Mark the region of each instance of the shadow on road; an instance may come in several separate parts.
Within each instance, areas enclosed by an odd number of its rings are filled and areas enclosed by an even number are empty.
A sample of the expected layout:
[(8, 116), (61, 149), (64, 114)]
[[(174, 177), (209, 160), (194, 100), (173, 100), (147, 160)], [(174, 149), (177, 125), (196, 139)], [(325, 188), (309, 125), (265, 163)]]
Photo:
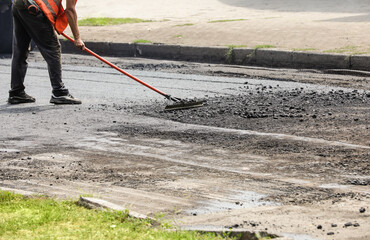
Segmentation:
[(26, 104), (27, 105), (17, 105), (3, 104), (1, 105), (0, 106), (0, 114), (11, 113), (31, 113), (33, 114), (50, 110), (55, 109), (55, 106), (51, 105), (39, 106), (30, 106)]
[(370, 12), (370, 7), (369, 0), (344, 0), (340, 1), (336, 0), (324, 0), (326, 1), (318, 0), (282, 0), (278, 1), (274, 0), (257, 0), (259, 1), (251, 0), (218, 0), (225, 4), (240, 7), (257, 9), (264, 10), (289, 11), (287, 12), (317, 12), (350, 13), (366, 13)]
[(370, 14), (365, 14), (361, 15), (353, 16), (348, 17), (336, 18), (325, 20), (325, 22), (370, 22)]

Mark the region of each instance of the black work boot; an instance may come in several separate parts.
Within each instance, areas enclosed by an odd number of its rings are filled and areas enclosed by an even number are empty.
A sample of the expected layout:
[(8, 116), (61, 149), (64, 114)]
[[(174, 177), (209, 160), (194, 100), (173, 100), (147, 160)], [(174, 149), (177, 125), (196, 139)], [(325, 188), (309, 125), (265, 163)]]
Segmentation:
[(36, 101), (36, 99), (34, 97), (30, 96), (29, 95), (24, 92), (26, 91), (20, 91), (22, 92), (14, 93), (10, 92), (9, 94), (8, 103), (11, 104), (31, 103)]

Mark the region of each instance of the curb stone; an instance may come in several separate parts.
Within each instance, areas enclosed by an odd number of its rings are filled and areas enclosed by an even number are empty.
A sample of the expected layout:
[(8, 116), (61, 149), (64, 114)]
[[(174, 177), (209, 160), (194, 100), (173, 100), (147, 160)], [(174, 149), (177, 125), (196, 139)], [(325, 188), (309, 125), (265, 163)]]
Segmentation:
[[(202, 233), (213, 233), (222, 236), (226, 234), (231, 237), (235, 237), (235, 239), (240, 240), (250, 240), (257, 239), (256, 235), (257, 236), (276, 238), (278, 240), (284, 240), (287, 238), (281, 238), (277, 235), (273, 234), (270, 234), (266, 232), (256, 232), (244, 230), (233, 230), (226, 228), (217, 228), (210, 230), (198, 228), (194, 229), (185, 227), (180, 227), (180, 230), (187, 231), (196, 231)], [(123, 207), (109, 202), (104, 200), (100, 199), (85, 197), (80, 197), (79, 204), (90, 209), (107, 209), (119, 211), (124, 211), (127, 210)], [(151, 220), (152, 224), (157, 225), (161, 225), (156, 220), (145, 215), (131, 211), (129, 211), (129, 216), (134, 218), (141, 219), (147, 219)]]
[[(80, 205), (89, 209), (108, 209), (116, 211), (126, 211), (127, 209), (123, 207), (101, 199), (87, 197), (83, 197), (81, 196), (78, 202)], [(150, 220), (153, 224), (158, 224), (156, 220), (145, 215), (130, 210), (128, 214), (128, 216), (132, 217), (133, 218), (145, 220)]]
[[(89, 42), (85, 42), (87, 47), (98, 54), (105, 56), (120, 57), (140, 57), (156, 59), (186, 61), (220, 64), (229, 64), (255, 66), (287, 68), (318, 69), (341, 69), (370, 71), (370, 55), (355, 55), (333, 54), (306, 52), (298, 52), (273, 49), (258, 49), (240, 48), (218, 47), (205, 47), (191, 46), (141, 43), (136, 44), (132, 43)], [(61, 43), (63, 53), (83, 54), (87, 54), (76, 49), (73, 44), (63, 39)]]

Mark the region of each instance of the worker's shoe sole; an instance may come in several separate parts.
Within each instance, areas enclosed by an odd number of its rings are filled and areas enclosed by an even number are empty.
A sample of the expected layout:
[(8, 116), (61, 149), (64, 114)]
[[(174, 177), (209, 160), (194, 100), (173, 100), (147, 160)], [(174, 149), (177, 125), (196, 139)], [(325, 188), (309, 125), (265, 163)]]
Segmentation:
[(58, 97), (54, 95), (53, 94), (50, 100), (50, 103), (55, 104), (80, 104), (82, 103), (81, 100), (74, 98), (72, 95), (68, 94), (69, 95), (61, 96)]
[(32, 103), (36, 101), (36, 99), (34, 97), (30, 96), (23, 91), (23, 92), (16, 94), (18, 95), (9, 96), (8, 101), (9, 104), (17, 104), (28, 103)]

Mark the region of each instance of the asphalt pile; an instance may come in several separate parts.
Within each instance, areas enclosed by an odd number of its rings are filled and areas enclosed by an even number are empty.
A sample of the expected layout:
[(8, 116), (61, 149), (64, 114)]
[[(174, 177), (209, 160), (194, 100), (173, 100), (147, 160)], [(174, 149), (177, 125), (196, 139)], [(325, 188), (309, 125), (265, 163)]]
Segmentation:
[(303, 128), (307, 125), (311, 125), (315, 123), (322, 122), (332, 124), (345, 121), (349, 124), (366, 124), (370, 114), (356, 109), (370, 108), (370, 92), (354, 90), (353, 91), (331, 90), (326, 92), (314, 91), (307, 91), (302, 88), (298, 88), (290, 90), (280, 90), (270, 86), (264, 86), (252, 89), (245, 85), (244, 91), (237, 95), (233, 96), (221, 96), (208, 99), (206, 105), (201, 108), (179, 111), (166, 112), (162, 111), (163, 107), (159, 105), (155, 106), (155, 111), (148, 108), (144, 109), (141, 114), (173, 120), (188, 123), (192, 123), (239, 129), (274, 131), (279, 130), (280, 123), (298, 125)]

